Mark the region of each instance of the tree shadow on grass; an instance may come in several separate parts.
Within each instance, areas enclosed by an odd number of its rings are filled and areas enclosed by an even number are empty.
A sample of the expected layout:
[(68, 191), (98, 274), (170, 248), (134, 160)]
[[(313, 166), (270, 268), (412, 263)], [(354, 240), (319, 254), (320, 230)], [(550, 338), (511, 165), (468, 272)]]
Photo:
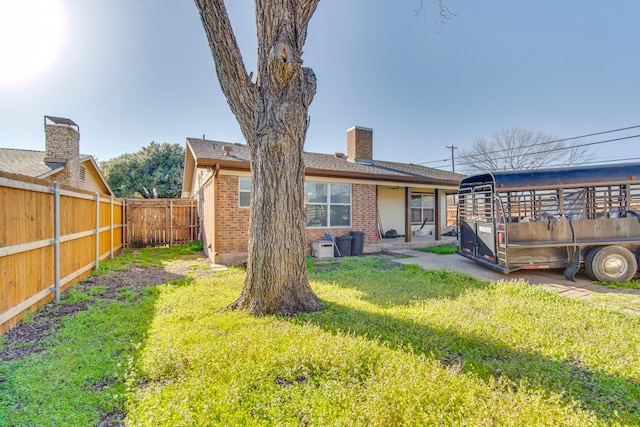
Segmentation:
[[(187, 284), (188, 278), (185, 274), (176, 274), (154, 266), (143, 268), (133, 266), (124, 271), (88, 277), (63, 292), (60, 304), (48, 303), (8, 332), (0, 348), (0, 392), (6, 396), (0, 403), (17, 410), (6, 413), (7, 420), (18, 419), (10, 425), (23, 425), (25, 421), (42, 417), (41, 398), (54, 402), (47, 410), (47, 420), (53, 424), (84, 425), (87, 418), (99, 418), (100, 425), (121, 425), (126, 413), (122, 396), (117, 400), (112, 397), (113, 392), (123, 381), (122, 373), (113, 375), (126, 367), (128, 357), (136, 353), (135, 344), (143, 339), (154, 318), (154, 307), (159, 294), (154, 288), (163, 283)], [(28, 394), (24, 394), (23, 379), (40, 378)], [(73, 371), (61, 376), (68, 366), (74, 366)], [(76, 390), (85, 390), (80, 396)]]
[[(483, 281), (467, 273), (461, 273), (444, 270), (425, 270), (414, 264), (403, 265), (379, 258), (372, 257), (366, 260), (345, 258), (341, 263), (330, 264), (335, 268), (323, 271), (324, 264), (317, 264), (309, 275), (310, 280), (331, 284), (335, 284), (342, 288), (355, 290), (360, 293), (361, 299), (384, 308), (394, 306), (411, 304), (412, 301), (446, 297), (455, 298), (469, 289), (485, 289), (491, 286), (490, 282)], [(381, 286), (380, 273), (384, 273), (384, 286)]]
[(579, 360), (562, 361), (554, 360), (534, 352), (516, 350), (501, 343), (489, 341), (483, 337), (462, 334), (452, 329), (436, 329), (414, 321), (352, 308), (339, 304), (325, 301), (325, 311), (294, 321), (306, 321), (332, 333), (345, 332), (368, 338), (373, 337), (392, 348), (410, 348), (413, 352), (435, 358), (446, 368), (455, 373), (473, 373), (480, 379), (488, 381), (492, 378), (508, 379), (513, 383), (515, 392), (518, 384), (525, 384), (528, 389), (537, 389), (562, 396), (568, 402), (572, 398), (584, 410), (592, 412), (603, 421), (615, 424), (623, 420), (630, 423), (640, 423), (640, 383), (629, 379), (615, 377), (601, 370), (592, 370)]

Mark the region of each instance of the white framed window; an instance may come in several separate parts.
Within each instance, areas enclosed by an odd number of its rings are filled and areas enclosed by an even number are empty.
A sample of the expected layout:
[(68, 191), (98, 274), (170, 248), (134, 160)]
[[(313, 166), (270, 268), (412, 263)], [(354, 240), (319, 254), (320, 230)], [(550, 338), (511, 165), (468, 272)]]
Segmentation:
[[(307, 227), (313, 228), (332, 227), (351, 227), (351, 184), (328, 183), (322, 182), (305, 182), (305, 201), (306, 223)], [(238, 182), (239, 208), (249, 208), (251, 197), (251, 178), (247, 177), (239, 177)]]
[(435, 198), (434, 194), (411, 194), (411, 224), (422, 224), (426, 219), (426, 223), (434, 223), (435, 205)]
[(251, 178), (247, 177), (239, 177), (238, 181), (239, 197), (238, 195), (239, 205), (240, 208), (249, 208), (251, 199)]
[(313, 228), (332, 227), (351, 227), (351, 184), (330, 183), (318, 182), (305, 182), (305, 200), (306, 222), (307, 227)]

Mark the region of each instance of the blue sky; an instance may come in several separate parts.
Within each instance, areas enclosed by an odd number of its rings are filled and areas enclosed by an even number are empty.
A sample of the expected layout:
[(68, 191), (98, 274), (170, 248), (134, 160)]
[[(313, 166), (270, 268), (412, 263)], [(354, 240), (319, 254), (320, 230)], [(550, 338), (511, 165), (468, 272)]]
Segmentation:
[[(346, 130), (354, 125), (373, 128), (375, 159), (419, 163), (450, 170), (450, 145), (466, 149), (477, 137), (490, 137), (495, 131), (516, 126), (568, 137), (640, 125), (640, 4), (637, 0), (591, 1), (444, 1), (456, 17), (440, 25), (432, 1), (424, 1), (428, 15), (413, 17), (419, 1), (322, 0), (311, 22), (303, 59), (316, 73), (319, 88), (310, 110), (311, 121), (305, 151), (329, 153), (346, 151)], [(59, 6), (60, 36), (41, 36), (39, 46), (45, 46), (52, 57), (35, 72), (20, 81), (0, 81), (0, 147), (44, 150), (43, 115), (69, 117), (81, 126), (81, 151), (104, 161), (124, 153), (135, 152), (152, 141), (184, 144), (187, 136), (243, 143), (241, 132), (220, 91), (207, 43), (195, 6), (191, 1), (163, 0), (41, 0)], [(256, 68), (253, 1), (237, 0), (227, 3), (248, 71)], [(640, 137), (592, 146), (599, 161), (615, 161), (640, 157)], [(586, 143), (640, 134), (639, 128), (582, 140)], [(0, 55), (25, 36), (0, 33)], [(4, 67), (16, 62), (5, 54), (0, 60)], [(0, 25), (3, 4), (23, 2), (19, 0), (0, 0)]]

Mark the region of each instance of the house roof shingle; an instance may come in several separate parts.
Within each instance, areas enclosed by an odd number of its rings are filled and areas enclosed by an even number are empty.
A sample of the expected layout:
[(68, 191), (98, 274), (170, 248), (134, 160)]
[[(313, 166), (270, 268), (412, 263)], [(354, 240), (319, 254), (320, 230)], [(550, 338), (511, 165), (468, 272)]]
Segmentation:
[[(49, 162), (45, 162), (45, 151), (26, 150), (22, 149), (0, 148), (0, 171), (5, 172), (19, 174), (39, 178), (43, 178), (63, 168), (65, 163)], [(90, 158), (90, 156), (84, 155), (80, 155), (81, 162)]]
[[(358, 178), (363, 179), (421, 183), (435, 183), (443, 185), (458, 185), (464, 175), (427, 167), (419, 165), (375, 160), (367, 161), (356, 161), (330, 154), (312, 153), (303, 152), (303, 157), (307, 175), (313, 175)], [(192, 151), (198, 166), (220, 164), (230, 168), (249, 169), (249, 154), (247, 146), (243, 144), (214, 141), (195, 138), (187, 138), (187, 142)]]

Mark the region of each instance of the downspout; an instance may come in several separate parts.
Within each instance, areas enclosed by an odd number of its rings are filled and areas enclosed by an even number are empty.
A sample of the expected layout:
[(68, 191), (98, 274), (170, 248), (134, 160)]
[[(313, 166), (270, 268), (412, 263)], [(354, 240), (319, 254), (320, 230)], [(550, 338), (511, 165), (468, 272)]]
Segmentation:
[[(220, 169), (220, 165), (221, 164), (217, 163), (214, 166), (214, 173), (208, 177), (205, 181), (200, 183), (200, 189), (202, 189), (206, 183), (207, 184), (212, 178), (216, 178), (218, 176)], [(207, 170), (211, 172), (212, 167), (211, 166), (207, 166)]]

